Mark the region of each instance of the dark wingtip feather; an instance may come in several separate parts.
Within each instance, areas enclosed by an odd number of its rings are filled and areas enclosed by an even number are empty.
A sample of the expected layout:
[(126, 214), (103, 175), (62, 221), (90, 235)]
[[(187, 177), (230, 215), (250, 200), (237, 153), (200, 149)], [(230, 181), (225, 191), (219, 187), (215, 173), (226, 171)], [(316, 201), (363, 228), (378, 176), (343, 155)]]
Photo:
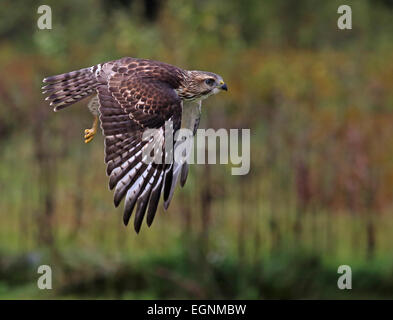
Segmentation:
[(135, 205), (135, 202), (130, 205), (127, 205), (126, 203), (123, 216), (123, 222), (125, 226), (127, 226), (132, 215), (133, 210)]
[(180, 172), (181, 168), (177, 167), (177, 168), (172, 170), (172, 171), (176, 171), (172, 173), (172, 178), (170, 187), (169, 194), (167, 198), (164, 203), (164, 208), (167, 210), (173, 197), (176, 186), (180, 176)]
[[(63, 109), (68, 106), (72, 104), (73, 103), (69, 103), (67, 104), (59, 105), (54, 107), (54, 111), (56, 111), (56, 112)], [(53, 101), (50, 105), (51, 106), (53, 105)]]
[[(156, 211), (154, 211), (154, 213), (147, 216), (146, 222), (148, 227), (150, 228), (154, 219)], [(148, 212), (149, 214), (149, 211)]]
[(130, 214), (126, 214), (126, 212), (124, 212), (123, 217), (123, 222), (125, 226), (127, 226), (129, 222), (131, 216), (131, 212)]
[[(160, 190), (160, 186), (161, 182), (160, 178), (161, 176), (161, 169), (157, 168), (154, 173), (154, 175), (148, 186), (137, 201), (137, 207), (135, 216), (134, 227), (138, 233), (140, 228), (147, 210), (148, 205), (151, 201), (151, 197), (155, 196), (153, 194), (156, 187)], [(147, 219), (147, 223), (150, 228), (150, 226), (152, 221), (149, 220), (149, 215), (148, 213)]]
[(184, 187), (185, 184), (188, 176), (189, 166), (187, 162), (186, 162), (182, 165), (181, 172), (180, 183), (181, 187)]
[[(114, 190), (113, 189), (116, 185), (117, 181), (118, 181), (116, 176), (113, 175), (111, 176), (110, 177), (108, 185), (110, 190)], [(109, 172), (108, 176), (110, 174)]]
[(127, 192), (127, 194), (124, 207), (124, 211), (123, 220), (125, 224), (126, 225), (127, 225), (130, 219), (136, 203), (138, 197), (140, 193), (141, 192), (137, 192), (137, 194), (135, 194), (130, 197), (129, 196)]
[(166, 171), (165, 175), (164, 188), (164, 201), (167, 201), (168, 198), (170, 193), (172, 183), (173, 173), (173, 166), (172, 166)]
[(134, 228), (137, 233), (139, 233), (145, 214), (148, 201), (148, 198), (150, 194), (150, 192), (147, 192), (145, 196), (138, 199), (137, 205), (134, 222)]
[(148, 227), (150, 227), (154, 219), (157, 209), (160, 198), (163, 183), (162, 181), (162, 177), (163, 173), (161, 173), (161, 175), (157, 184), (153, 189), (151, 193), (151, 195), (147, 212), (147, 216), (146, 220)]
[(122, 199), (122, 197), (116, 196), (116, 192), (114, 198), (114, 206), (117, 208), (119, 205)]

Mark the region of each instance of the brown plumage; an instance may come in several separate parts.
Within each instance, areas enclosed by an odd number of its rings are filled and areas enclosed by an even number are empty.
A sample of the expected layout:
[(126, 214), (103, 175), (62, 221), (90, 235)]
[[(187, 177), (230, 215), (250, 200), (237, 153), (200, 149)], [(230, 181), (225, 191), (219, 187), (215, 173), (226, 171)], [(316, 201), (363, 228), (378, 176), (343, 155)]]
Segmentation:
[[(136, 205), (136, 210), (134, 222), (135, 229), (138, 233), (147, 210), (147, 224), (150, 226), (154, 219), (161, 193), (164, 193), (165, 209), (169, 206), (179, 175), (182, 187), (187, 177), (188, 169), (187, 164), (143, 163), (142, 154), (150, 143), (157, 143), (159, 148), (164, 154), (172, 150), (165, 150), (165, 122), (171, 120), (173, 124), (172, 139), (175, 133), (181, 126), (184, 103), (196, 101), (195, 107), (199, 112), (193, 112), (190, 117), (195, 118), (188, 121), (195, 133), (199, 123), (201, 101), (205, 98), (227, 88), (220, 76), (209, 72), (189, 71), (161, 62), (143, 59), (124, 58), (71, 72), (46, 78), (42, 81), (47, 84), (42, 88), (55, 112), (94, 94), (98, 97), (98, 112), (102, 130), (105, 137), (105, 158), (110, 189), (114, 189), (114, 203), (117, 207), (125, 197), (124, 212), (124, 222), (126, 226)], [(142, 137), (145, 130), (153, 128), (157, 129), (153, 141), (144, 141)], [(97, 113), (97, 101), (92, 101), (88, 107), (93, 113)]]

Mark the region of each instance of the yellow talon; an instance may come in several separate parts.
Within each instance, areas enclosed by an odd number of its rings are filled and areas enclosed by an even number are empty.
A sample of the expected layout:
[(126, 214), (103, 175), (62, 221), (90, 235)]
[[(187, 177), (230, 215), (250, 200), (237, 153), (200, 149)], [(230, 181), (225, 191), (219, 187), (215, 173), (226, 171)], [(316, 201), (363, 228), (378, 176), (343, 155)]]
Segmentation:
[(90, 129), (86, 129), (84, 133), (85, 133), (84, 137), (85, 141), (85, 143), (88, 143), (93, 140), (94, 137), (97, 131), (98, 123), (98, 116), (95, 116), (92, 128)]

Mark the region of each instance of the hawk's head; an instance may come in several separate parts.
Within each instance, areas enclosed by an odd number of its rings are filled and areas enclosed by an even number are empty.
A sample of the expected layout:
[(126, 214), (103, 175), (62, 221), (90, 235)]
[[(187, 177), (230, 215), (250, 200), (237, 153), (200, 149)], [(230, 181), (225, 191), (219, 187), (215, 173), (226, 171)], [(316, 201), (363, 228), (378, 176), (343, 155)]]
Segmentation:
[(210, 72), (200, 71), (188, 71), (186, 75), (185, 80), (182, 85), (178, 90), (178, 93), (181, 98), (187, 100), (202, 100), (213, 94), (216, 94), (223, 90), (227, 91), (228, 90), (227, 86), (223, 80), (221, 76)]

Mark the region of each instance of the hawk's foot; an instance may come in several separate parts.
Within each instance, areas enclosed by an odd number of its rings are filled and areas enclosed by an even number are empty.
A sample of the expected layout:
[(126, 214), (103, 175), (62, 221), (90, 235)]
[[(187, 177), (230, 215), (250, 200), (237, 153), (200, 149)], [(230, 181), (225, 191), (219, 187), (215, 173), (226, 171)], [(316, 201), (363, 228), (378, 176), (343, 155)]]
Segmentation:
[(98, 118), (96, 115), (95, 117), (92, 128), (88, 129), (87, 129), (84, 131), (85, 135), (84, 134), (85, 143), (88, 143), (92, 141), (97, 131), (98, 123)]

